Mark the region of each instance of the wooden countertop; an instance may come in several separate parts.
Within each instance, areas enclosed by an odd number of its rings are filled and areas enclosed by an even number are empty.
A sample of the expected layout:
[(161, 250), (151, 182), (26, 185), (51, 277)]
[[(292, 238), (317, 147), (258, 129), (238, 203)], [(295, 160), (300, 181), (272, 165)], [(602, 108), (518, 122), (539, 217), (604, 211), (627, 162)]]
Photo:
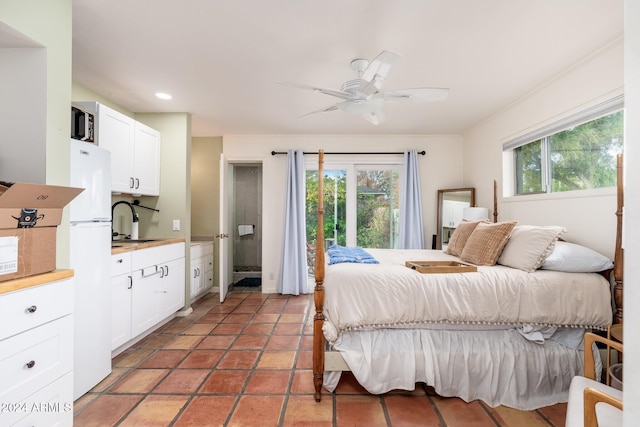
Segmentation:
[(27, 288), (41, 285), (47, 283), (69, 278), (74, 276), (74, 270), (68, 269), (63, 269), (37, 275), (29, 276), (4, 282), (0, 282), (0, 294), (6, 293)]
[(158, 246), (176, 243), (185, 242), (185, 238), (168, 238), (166, 239), (154, 239), (150, 241), (146, 242), (138, 242), (138, 243), (123, 241), (112, 241), (111, 255), (122, 253), (143, 249)]

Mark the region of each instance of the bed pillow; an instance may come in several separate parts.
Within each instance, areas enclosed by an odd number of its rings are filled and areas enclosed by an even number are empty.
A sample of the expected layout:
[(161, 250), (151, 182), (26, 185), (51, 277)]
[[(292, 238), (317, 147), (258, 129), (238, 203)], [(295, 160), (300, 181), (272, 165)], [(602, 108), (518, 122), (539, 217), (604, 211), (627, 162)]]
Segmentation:
[(545, 260), (552, 252), (559, 236), (567, 231), (564, 227), (556, 226), (543, 226), (519, 225), (514, 228), (497, 262), (499, 264), (518, 269), (528, 272), (532, 272), (539, 268)]
[(578, 244), (561, 241), (557, 241), (553, 252), (546, 258), (541, 267), (541, 269), (565, 272), (591, 272), (595, 273), (607, 270), (613, 268), (613, 263), (610, 259), (591, 249)]
[(505, 221), (507, 222), (490, 223), (482, 222), (478, 224), (469, 237), (460, 256), (461, 260), (477, 265), (494, 265), (498, 259), (517, 222), (518, 221)]
[(468, 221), (463, 219), (454, 230), (454, 231), (449, 240), (448, 246), (444, 252), (450, 255), (459, 257), (460, 256), (467, 241), (470, 236), (477, 226), (481, 221)]

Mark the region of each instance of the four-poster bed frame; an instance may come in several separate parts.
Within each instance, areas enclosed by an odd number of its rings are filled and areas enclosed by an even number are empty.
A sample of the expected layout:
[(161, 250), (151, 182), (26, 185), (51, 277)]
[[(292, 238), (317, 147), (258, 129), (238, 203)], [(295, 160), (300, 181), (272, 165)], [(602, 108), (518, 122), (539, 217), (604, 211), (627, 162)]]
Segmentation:
[[(315, 390), (315, 398), (318, 403), (321, 399), (325, 368), (325, 361), (332, 366), (327, 366), (329, 371), (348, 370), (347, 366), (339, 352), (333, 351), (327, 351), (323, 328), (325, 317), (323, 312), (324, 308), (325, 290), (324, 284), (325, 274), (325, 253), (323, 223), (324, 217), (323, 190), (324, 151), (318, 150), (318, 206), (317, 210), (318, 222), (315, 252), (315, 264), (314, 275), (315, 283), (314, 294), (315, 312), (313, 320), (313, 378)], [(623, 252), (621, 247), (622, 235), (622, 209), (623, 205), (622, 154), (617, 158), (617, 226), (613, 273), (615, 281), (613, 295), (617, 310), (614, 316), (614, 323), (621, 323), (623, 311), (623, 267), (622, 260)], [(497, 184), (494, 180), (494, 222), (497, 222)]]

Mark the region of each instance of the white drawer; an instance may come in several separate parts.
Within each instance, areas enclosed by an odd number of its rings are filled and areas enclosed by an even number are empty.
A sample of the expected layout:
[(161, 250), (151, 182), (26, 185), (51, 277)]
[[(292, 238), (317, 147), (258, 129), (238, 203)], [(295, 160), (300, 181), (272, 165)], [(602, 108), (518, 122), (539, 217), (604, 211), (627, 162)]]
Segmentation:
[(185, 254), (185, 245), (184, 241), (179, 243), (175, 243), (136, 250), (132, 252), (132, 270), (135, 270), (156, 265), (180, 258), (184, 258)]
[(131, 252), (123, 252), (125, 253), (115, 254), (111, 255), (111, 276), (114, 277), (123, 274), (131, 272), (131, 268), (132, 262)]
[(74, 294), (73, 287), (73, 278), (67, 279), (0, 295), (0, 314), (3, 318), (0, 322), (0, 339), (4, 339), (71, 313), (73, 309)]
[(190, 253), (191, 257), (199, 257), (205, 255), (213, 254), (213, 242), (197, 242), (192, 244), (190, 248)]
[(73, 366), (73, 321), (72, 314), (4, 340), (0, 341), (0, 393), (0, 402), (18, 402), (72, 370)]
[(59, 426), (57, 427), (73, 425), (73, 374), (70, 372), (67, 374), (21, 401), (6, 401), (2, 403), (7, 405), (4, 412), (0, 412), (0, 425), (5, 426), (20, 427), (43, 426), (50, 427)]
[(213, 255), (207, 255), (204, 260), (204, 270), (208, 272), (209, 271), (213, 271), (214, 258)]

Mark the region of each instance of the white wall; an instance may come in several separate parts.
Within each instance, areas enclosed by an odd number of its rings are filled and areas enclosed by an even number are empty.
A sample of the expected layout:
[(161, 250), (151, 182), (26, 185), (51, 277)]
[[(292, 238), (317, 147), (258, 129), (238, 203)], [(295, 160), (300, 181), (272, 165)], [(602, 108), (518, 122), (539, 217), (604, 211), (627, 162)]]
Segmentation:
[[(275, 292), (277, 279), (279, 272), (282, 247), (285, 175), (287, 160), (286, 155), (271, 156), (271, 151), (286, 151), (290, 149), (301, 149), (312, 152), (322, 149), (327, 152), (361, 151), (366, 152), (385, 151), (426, 150), (426, 157), (419, 156), (419, 165), (421, 173), (421, 187), (423, 191), (423, 209), (425, 228), (425, 240), (430, 248), (431, 236), (436, 232), (436, 214), (437, 190), (441, 188), (453, 188), (463, 186), (462, 157), (462, 141), (461, 136), (283, 136), (267, 135), (269, 136), (224, 136), (223, 141), (223, 153), (230, 163), (250, 161), (263, 163), (263, 248), (262, 252), (263, 292)], [(328, 154), (325, 158), (325, 163), (330, 160)]]
[(640, 324), (640, 312), (637, 308), (640, 301), (640, 262), (640, 200), (640, 139), (640, 104), (640, 28), (637, 24), (640, 20), (640, 3), (636, 0), (625, 0), (625, 94), (626, 116), (634, 119), (626, 120), (625, 127), (625, 193), (624, 224), (624, 301), (624, 322), (628, 325), (624, 330), (625, 361), (624, 374), (624, 427), (636, 427), (640, 418), (640, 365), (634, 361), (640, 356), (640, 336), (636, 327)]
[[(464, 181), (479, 188), (487, 187), (487, 191), (479, 191), (477, 205), (493, 208), (492, 193), (489, 189), (495, 178), (498, 182), (498, 192), (501, 196), (509, 187), (511, 177), (503, 175), (502, 154), (502, 143), (623, 93), (624, 89), (623, 67), (624, 47), (623, 40), (617, 40), (589, 57), (504, 110), (464, 133)], [(551, 224), (565, 226), (569, 231), (564, 237), (568, 240), (586, 245), (612, 258), (615, 246), (616, 207), (615, 188), (585, 193), (577, 192), (573, 194), (561, 193), (545, 196), (511, 197), (508, 193), (500, 198), (498, 206), (499, 220), (514, 219), (523, 224), (546, 225)]]

